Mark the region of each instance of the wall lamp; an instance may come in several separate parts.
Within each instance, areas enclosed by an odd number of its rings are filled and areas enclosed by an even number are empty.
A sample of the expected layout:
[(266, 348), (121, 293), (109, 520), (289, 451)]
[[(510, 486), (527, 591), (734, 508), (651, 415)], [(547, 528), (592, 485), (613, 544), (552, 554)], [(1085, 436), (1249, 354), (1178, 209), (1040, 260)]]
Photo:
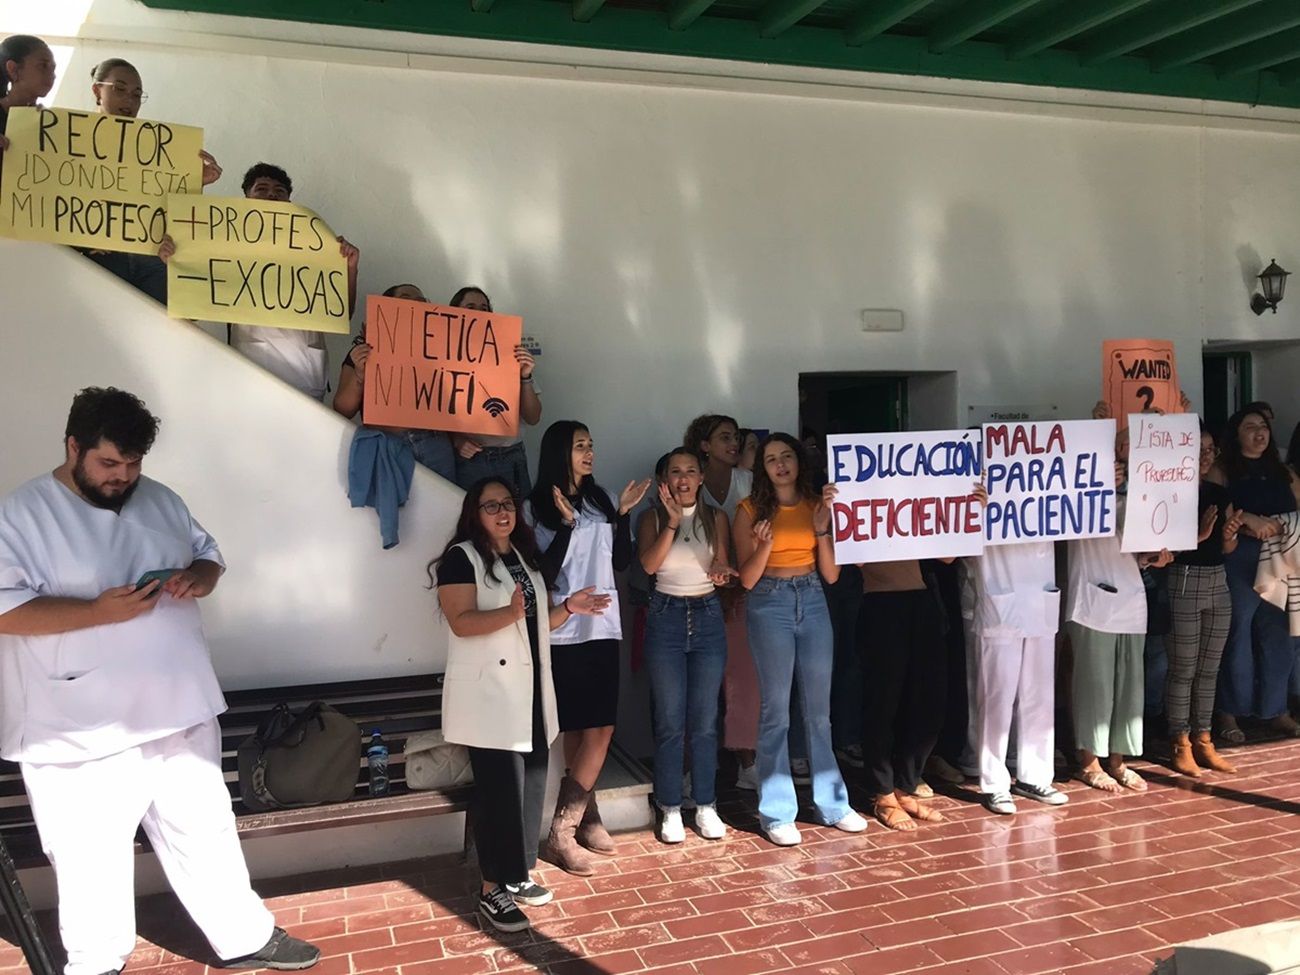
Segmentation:
[(1265, 310), (1270, 309), (1276, 314), (1277, 305), (1282, 301), (1284, 295), (1286, 280), (1290, 273), (1278, 266), (1275, 260), (1271, 260), (1269, 264), (1258, 277), (1262, 287), (1262, 294), (1257, 293), (1252, 296), (1251, 307), (1256, 315), (1262, 315)]

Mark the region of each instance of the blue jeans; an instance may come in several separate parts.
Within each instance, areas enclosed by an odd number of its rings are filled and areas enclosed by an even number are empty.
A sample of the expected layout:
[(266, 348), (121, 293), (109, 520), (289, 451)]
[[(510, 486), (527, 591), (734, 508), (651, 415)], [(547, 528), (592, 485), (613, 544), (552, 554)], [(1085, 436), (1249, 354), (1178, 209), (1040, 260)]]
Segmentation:
[(83, 254), (91, 260), (165, 307), (167, 303), (167, 268), (165, 263), (155, 255), (114, 252), (101, 253), (82, 250)]
[(656, 592), (651, 595), (646, 622), (644, 655), (651, 688), (655, 738), (654, 789), (656, 802), (663, 808), (680, 807), (682, 800), (684, 738), (689, 730), (692, 765), (692, 794), (697, 804), (710, 805), (715, 802), (718, 738), (718, 702), (726, 660), (726, 645), (721, 604), (716, 595), (695, 598), (670, 596)]
[(796, 687), (805, 728), (812, 781), (813, 804), (821, 821), (830, 826), (851, 812), (847, 791), (832, 748), (829, 714), (833, 660), (833, 635), (827, 603), (817, 573), (789, 579), (762, 577), (751, 590), (746, 606), (751, 650), (758, 676), (761, 702), (756, 764), (759, 780), (759, 814), (764, 829), (795, 822), (799, 804), (790, 774), (787, 738), (790, 724), (792, 684)]
[(417, 462), (445, 479), (454, 483), (456, 471), (456, 457), (449, 435), (443, 432), (420, 430), (408, 430), (404, 435), (411, 445)]
[(530, 492), (531, 486), (524, 446), (519, 443), (504, 447), (486, 447), (469, 459), (455, 456), (455, 481), (461, 488), (467, 490), (480, 480), (492, 476), (501, 478), (511, 487), (517, 498), (526, 498)]
[(1257, 540), (1241, 538), (1237, 550), (1225, 558), (1225, 571), (1232, 604), (1231, 624), (1220, 667), (1218, 687), (1218, 709), (1234, 716), (1270, 719), (1287, 713), (1287, 696), (1295, 655), (1285, 612), (1262, 599), (1253, 589), (1260, 545)]
[(1148, 607), (1148, 632), (1144, 644), (1144, 715), (1154, 718), (1164, 715), (1165, 687), (1168, 670), (1168, 657), (1164, 622), (1169, 618), (1168, 578), (1165, 570), (1147, 570), (1142, 572)]

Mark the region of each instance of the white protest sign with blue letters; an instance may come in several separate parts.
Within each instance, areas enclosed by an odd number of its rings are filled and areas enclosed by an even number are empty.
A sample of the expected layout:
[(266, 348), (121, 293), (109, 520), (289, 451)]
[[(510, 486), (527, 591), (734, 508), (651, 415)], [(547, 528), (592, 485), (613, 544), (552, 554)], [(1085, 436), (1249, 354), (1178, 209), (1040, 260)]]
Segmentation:
[(986, 543), (992, 545), (1110, 536), (1116, 533), (1116, 496), (1114, 472), (1115, 421), (1111, 420), (991, 424), (983, 426), (986, 485), (989, 497), (985, 519)]

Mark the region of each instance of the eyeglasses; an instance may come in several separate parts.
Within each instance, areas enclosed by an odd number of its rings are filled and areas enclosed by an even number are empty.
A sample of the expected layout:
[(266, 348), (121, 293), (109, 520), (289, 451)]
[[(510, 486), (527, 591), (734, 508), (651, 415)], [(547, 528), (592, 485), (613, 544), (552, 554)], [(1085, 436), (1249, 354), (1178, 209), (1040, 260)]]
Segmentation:
[(516, 505), (513, 499), (508, 499), (501, 501), (491, 501), (485, 502), (479, 505), (479, 509), (490, 515), (495, 515), (503, 511), (514, 513), (516, 510)]
[(115, 93), (122, 96), (130, 95), (138, 98), (139, 101), (142, 105), (148, 101), (148, 94), (139, 90), (132, 90), (125, 84), (121, 82), (96, 82), (94, 86), (99, 87), (108, 86), (112, 88)]

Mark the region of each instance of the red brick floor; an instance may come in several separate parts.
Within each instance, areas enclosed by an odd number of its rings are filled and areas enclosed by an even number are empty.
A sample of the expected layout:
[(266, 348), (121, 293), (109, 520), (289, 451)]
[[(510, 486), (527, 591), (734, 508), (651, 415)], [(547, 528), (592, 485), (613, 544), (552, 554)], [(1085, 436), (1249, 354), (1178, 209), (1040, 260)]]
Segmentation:
[[(1242, 773), (1194, 786), (1156, 766), (1137, 763), (1153, 784), (1149, 793), (1109, 797), (1072, 782), (1070, 805), (1054, 810), (1023, 802), (1015, 819), (989, 816), (961, 789), (938, 801), (950, 821), (909, 834), (889, 833), (876, 825), (857, 837), (810, 826), (800, 848), (779, 850), (752, 833), (751, 797), (729, 792), (722, 803), (723, 816), (739, 826), (724, 842), (708, 843), (691, 834), (681, 847), (664, 847), (648, 831), (622, 835), (620, 857), (601, 860), (597, 876), (582, 881), (545, 868), (539, 878), (557, 893), (552, 905), (528, 911), (536, 926), (531, 933), (504, 937), (481, 929), (462, 869), (451, 856), (261, 883), (281, 925), (321, 945), (320, 975), (450, 975), (515, 971), (566, 973), (654, 972), (658, 975), (741, 975), (772, 972), (877, 975), (905, 972), (951, 975), (1122, 975), (1148, 972), (1173, 944), (1219, 931), (1300, 916), (1300, 742), (1275, 742), (1232, 751)], [(128, 971), (142, 975), (203, 975), (207, 955), (200, 938), (171, 898), (152, 898), (140, 903), (141, 942)], [(0, 940), (0, 973), (25, 970), (16, 947)]]

